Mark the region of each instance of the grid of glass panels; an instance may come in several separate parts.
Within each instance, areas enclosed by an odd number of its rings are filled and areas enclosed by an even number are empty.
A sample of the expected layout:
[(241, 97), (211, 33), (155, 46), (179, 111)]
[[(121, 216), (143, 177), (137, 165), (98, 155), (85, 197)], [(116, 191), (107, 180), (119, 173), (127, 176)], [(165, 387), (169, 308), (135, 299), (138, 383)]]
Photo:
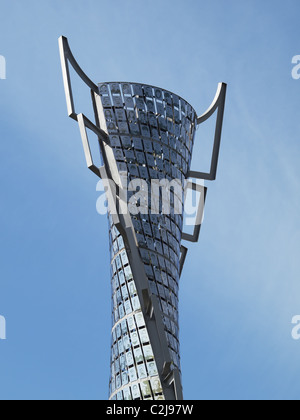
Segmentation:
[(112, 283), (112, 316), (113, 324), (112, 335), (111, 360), (110, 398), (120, 400), (154, 400), (164, 399), (162, 388), (152, 348), (150, 341), (132, 273), (127, 254), (122, 237), (112, 222), (110, 217), (110, 239)]
[(138, 84), (120, 83), (106, 83), (98, 85), (104, 110), (107, 128), (118, 165), (119, 170), (129, 172), (131, 178), (153, 179), (157, 178), (178, 179), (184, 181), (190, 166), (197, 115), (192, 107), (184, 100), (176, 95), (158, 88)]
[[(99, 92), (101, 97), (106, 124), (104, 128), (108, 131), (119, 171), (128, 173), (128, 181), (141, 178), (148, 183), (149, 198), (147, 212), (131, 217), (139, 245), (141, 256), (149, 282), (150, 291), (158, 297), (167, 340), (174, 367), (180, 368), (178, 309), (179, 272), (180, 249), (183, 221), (183, 214), (175, 214), (176, 200), (183, 204), (183, 191), (171, 191), (170, 198), (171, 210), (169, 215), (151, 213), (151, 180), (179, 180), (183, 186), (190, 167), (197, 117), (195, 111), (185, 100), (170, 92), (151, 86), (127, 83), (104, 83), (99, 85)], [(120, 323), (120, 319), (127, 318), (132, 311), (139, 312), (140, 308), (137, 296), (131, 293), (130, 288), (134, 283), (126, 254), (122, 240), (115, 227), (111, 224), (111, 245), (113, 280), (113, 333)], [(128, 388), (120, 382), (121, 374), (117, 379), (112, 368), (111, 392), (114, 398), (121, 399), (129, 396)], [(145, 396), (139, 382), (139, 392), (142, 397), (152, 399), (164, 396), (153, 393), (153, 388), (148, 376), (148, 381), (152, 396)], [(130, 385), (135, 384), (134, 375), (129, 377)], [(132, 399), (139, 394), (135, 387), (135, 394), (131, 391)], [(128, 290), (129, 299), (125, 288), (123, 293), (124, 281)], [(118, 385), (128, 390), (118, 391)]]

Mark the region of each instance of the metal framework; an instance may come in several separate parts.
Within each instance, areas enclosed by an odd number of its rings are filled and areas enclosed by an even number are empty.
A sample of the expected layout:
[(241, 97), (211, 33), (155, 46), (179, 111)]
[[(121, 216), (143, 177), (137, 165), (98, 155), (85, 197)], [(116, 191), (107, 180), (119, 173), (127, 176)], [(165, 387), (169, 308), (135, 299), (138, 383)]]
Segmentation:
[[(181, 244), (182, 240), (198, 242), (206, 197), (207, 188), (189, 180), (179, 200), (183, 206), (188, 188), (197, 191), (201, 196), (193, 234), (183, 233), (183, 216), (173, 211), (170, 215), (158, 214), (145, 214), (131, 215), (125, 198), (124, 171), (130, 181), (140, 178), (150, 184), (151, 180), (176, 179), (184, 181), (188, 178), (215, 180), (219, 154), (226, 90), (226, 84), (220, 82), (214, 102), (200, 118), (186, 101), (173, 93), (153, 86), (121, 82), (94, 84), (78, 65), (69, 47), (67, 38), (59, 37), (59, 44), (63, 79), (69, 117), (78, 122), (88, 168), (104, 181), (109, 211), (112, 284), (112, 311), (113, 325), (112, 329), (110, 399), (154, 399), (183, 400), (180, 363), (178, 313), (178, 297), (179, 281), (187, 255), (187, 248)], [(191, 171), (190, 166), (196, 128), (217, 111), (217, 118), (210, 173)], [(90, 121), (84, 114), (76, 112), (72, 91), (69, 64), (90, 89), (96, 122)], [(88, 137), (88, 129), (97, 135), (103, 162), (100, 168), (94, 164)]]

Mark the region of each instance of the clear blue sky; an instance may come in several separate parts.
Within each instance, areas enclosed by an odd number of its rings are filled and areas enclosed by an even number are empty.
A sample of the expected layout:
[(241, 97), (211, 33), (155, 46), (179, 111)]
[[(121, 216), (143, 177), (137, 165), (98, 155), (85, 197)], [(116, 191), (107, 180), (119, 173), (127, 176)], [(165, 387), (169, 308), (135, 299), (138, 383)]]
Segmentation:
[[(106, 399), (108, 394), (110, 336), (110, 295), (107, 220), (96, 213), (96, 177), (86, 169), (78, 127), (67, 118), (58, 51), (57, 39), (61, 34), (68, 37), (75, 56), (89, 76), (96, 82), (111, 80), (139, 81), (160, 86), (180, 94), (202, 113), (213, 99), (218, 81), (225, 81), (229, 84), (219, 169), (217, 182), (209, 184), (205, 219), (199, 244), (191, 246), (181, 284), (180, 304), (181, 342), (184, 394), (187, 399), (300, 399), (300, 342), (291, 339), (291, 318), (300, 313), (299, 253), (300, 173), (300, 117), (299, 104), (300, 82), (291, 78), (292, 57), (300, 53), (299, 0), (250, 1), (155, 0), (15, 1), (1, 0), (0, 29), (0, 54), (7, 59), (7, 80), (0, 80), (0, 172), (1, 194), (0, 221), (1, 228), (0, 313), (7, 318), (7, 341), (0, 341), (0, 399)], [(198, 131), (193, 168), (201, 170), (205, 165), (204, 152), (208, 144), (204, 137), (208, 130)], [(88, 113), (88, 92), (78, 85), (79, 111)]]

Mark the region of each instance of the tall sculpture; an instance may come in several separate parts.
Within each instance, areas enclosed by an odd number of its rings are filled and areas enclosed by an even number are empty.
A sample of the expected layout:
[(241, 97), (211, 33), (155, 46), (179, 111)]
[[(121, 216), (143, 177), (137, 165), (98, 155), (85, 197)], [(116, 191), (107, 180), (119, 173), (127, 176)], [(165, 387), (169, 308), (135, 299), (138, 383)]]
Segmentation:
[[(65, 37), (61, 37), (59, 41), (63, 78), (69, 116), (78, 122), (88, 168), (101, 178), (105, 186), (108, 203), (110, 250), (111, 256), (112, 316), (110, 399), (127, 400), (183, 400), (180, 362), (178, 308), (179, 281), (188, 249), (182, 245), (182, 240), (198, 242), (207, 188), (192, 182), (189, 178), (212, 180), (216, 178), (226, 91), (225, 83), (219, 84), (217, 94), (210, 108), (200, 118), (188, 102), (173, 93), (157, 87), (136, 83), (106, 83), (94, 84), (81, 69), (74, 58)], [(197, 172), (190, 169), (196, 127), (217, 111), (217, 118), (210, 173)], [(95, 122), (90, 121), (85, 115), (76, 113), (73, 99), (69, 69), (70, 64), (91, 90)], [(193, 234), (183, 233), (183, 216), (185, 199), (188, 188), (196, 190), (201, 194), (197, 218)], [(88, 137), (88, 130), (94, 132), (98, 138), (103, 164), (100, 168), (94, 164)]]

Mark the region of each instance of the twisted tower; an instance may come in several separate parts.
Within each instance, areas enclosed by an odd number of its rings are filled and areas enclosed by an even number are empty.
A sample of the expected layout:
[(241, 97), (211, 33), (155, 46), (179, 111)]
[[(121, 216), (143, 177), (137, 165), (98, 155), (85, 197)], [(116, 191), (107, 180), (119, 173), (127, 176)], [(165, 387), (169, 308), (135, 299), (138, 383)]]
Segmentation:
[[(88, 168), (103, 180), (108, 200), (109, 230), (111, 262), (112, 306), (111, 372), (109, 388), (110, 399), (127, 400), (183, 400), (181, 379), (179, 340), (178, 303), (179, 281), (188, 248), (182, 246), (182, 240), (194, 242), (198, 241), (206, 193), (206, 188), (187, 180), (189, 177), (212, 180), (216, 177), (226, 91), (226, 84), (220, 84), (214, 101), (206, 113), (199, 117), (189, 103), (180, 97), (168, 91), (144, 84), (119, 82), (94, 84), (84, 73), (72, 55), (66, 38), (60, 37), (59, 42), (65, 91), (69, 116), (78, 121)], [(217, 119), (210, 174), (190, 171), (192, 153), (196, 127), (210, 117), (217, 110)], [(69, 69), (69, 63), (91, 90), (95, 119), (94, 124), (85, 115), (75, 113)], [(186, 193), (189, 188), (199, 191), (201, 196), (194, 233), (190, 235), (183, 232), (183, 216)], [(93, 131), (98, 137), (103, 164), (100, 168), (94, 165), (89, 144), (87, 129)]]

